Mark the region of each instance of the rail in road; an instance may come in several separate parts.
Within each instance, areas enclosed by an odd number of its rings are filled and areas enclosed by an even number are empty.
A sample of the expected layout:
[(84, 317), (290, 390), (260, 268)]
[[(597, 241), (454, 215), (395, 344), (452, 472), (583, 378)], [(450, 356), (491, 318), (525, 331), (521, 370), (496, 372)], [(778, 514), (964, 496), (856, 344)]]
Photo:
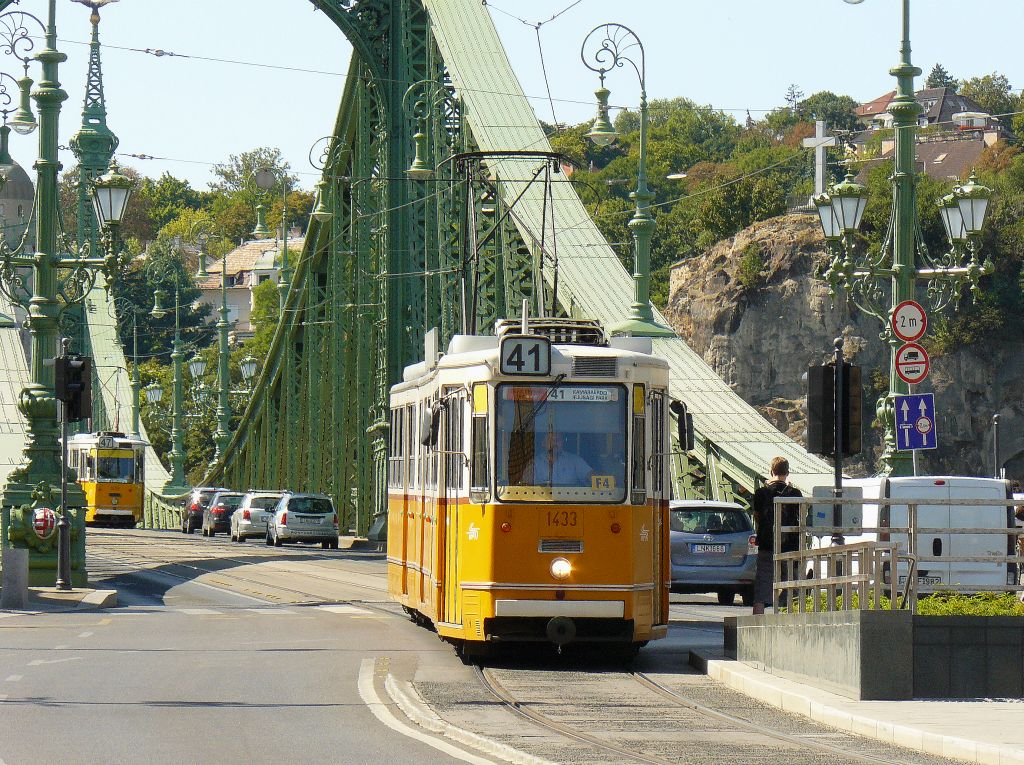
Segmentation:
[[(703, 606), (692, 600), (673, 606), (674, 636), (644, 648), (632, 667), (577, 655), (554, 659), (527, 652), (508, 653), (480, 668), (462, 667), (453, 650), (413, 651), (380, 659), (384, 672), (409, 681), (425, 708), (455, 727), (501, 743), (540, 760), (601, 765), (700, 763), (815, 765), (822, 763), (901, 763), (905, 765), (938, 765), (951, 762), (838, 732), (761, 704), (688, 669), (679, 639), (703, 640), (728, 608), (710, 604)], [(190, 582), (209, 588), (213, 602), (201, 608), (180, 608), (181, 601), (168, 599), (177, 611), (200, 620), (270, 611), (276, 603), (282, 619), (300, 618), (300, 612), (335, 609), (368, 626), (392, 624), (386, 631), (405, 634), (410, 628), (398, 607), (386, 601), (384, 567), (380, 554), (329, 550), (301, 546), (278, 548), (165, 532), (103, 529), (90, 534), (88, 553), (95, 578), (131, 585), (132, 581), (156, 586), (155, 600)], [(492, 752), (480, 755), (495, 762), (504, 761)], [(359, 646), (358, 629), (346, 641)], [(438, 645), (425, 629), (426, 644)], [(216, 606), (217, 599), (235, 606)]]

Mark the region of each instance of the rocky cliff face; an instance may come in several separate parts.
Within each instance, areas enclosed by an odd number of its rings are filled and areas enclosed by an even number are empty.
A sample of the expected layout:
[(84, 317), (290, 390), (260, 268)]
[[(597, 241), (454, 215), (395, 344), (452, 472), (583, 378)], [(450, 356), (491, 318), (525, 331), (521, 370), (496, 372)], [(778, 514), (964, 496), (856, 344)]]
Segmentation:
[[(862, 367), (864, 386), (864, 454), (847, 466), (849, 474), (864, 475), (876, 471), (880, 431), (872, 427), (876, 398), (888, 385), (888, 353), (879, 336), (883, 326), (840, 298), (830, 299), (826, 285), (813, 277), (814, 263), (826, 255), (816, 216), (792, 215), (759, 222), (700, 256), (681, 262), (672, 270), (669, 303), (665, 313), (676, 329), (735, 390), (785, 433), (803, 443), (805, 383), (802, 377), (807, 367), (831, 358), (834, 337), (843, 337), (846, 357)], [(993, 474), (992, 414), (1000, 413), (1000, 452), (1009, 478), (1024, 478), (1024, 363), (1018, 342), (1011, 348), (1008, 344), (962, 349), (933, 360), (931, 375), (917, 390), (936, 393), (938, 450), (919, 453), (921, 473)]]

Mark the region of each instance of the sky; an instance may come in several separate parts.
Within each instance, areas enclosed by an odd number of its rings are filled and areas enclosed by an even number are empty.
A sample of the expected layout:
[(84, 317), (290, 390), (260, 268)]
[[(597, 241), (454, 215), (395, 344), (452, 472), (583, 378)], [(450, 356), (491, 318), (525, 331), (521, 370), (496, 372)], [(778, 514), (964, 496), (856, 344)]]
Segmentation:
[[(304, 187), (311, 188), (318, 175), (309, 160), (310, 148), (333, 129), (351, 49), (341, 32), (307, 0), (121, 0), (102, 9), (101, 38), (109, 126), (121, 138), (118, 161), (154, 178), (166, 171), (204, 190), (213, 178), (211, 165), (262, 145), (280, 148)], [(894, 88), (888, 69), (899, 61), (900, 0), (866, 0), (857, 6), (838, 0), (618, 0), (485, 0), (522, 87), (541, 119), (573, 124), (592, 118), (596, 75), (584, 67), (578, 51), (589, 30), (602, 23), (627, 24), (645, 45), (648, 98), (683, 97), (727, 111), (742, 122), (748, 109), (755, 119), (784, 104), (788, 87), (794, 83), (807, 96), (825, 89), (866, 102)], [(1019, 90), (1024, 84), (1024, 56), (1020, 56), (1020, 30), (1024, 24), (1024, 0), (913, 0), (911, 12), (912, 61), (924, 71), (919, 86), (937, 61), (954, 77), (966, 78), (999, 71)], [(60, 142), (64, 147), (80, 123), (90, 32), (87, 9), (68, 0), (57, 0), (59, 48), (69, 56), (59, 73), (69, 97), (61, 116)], [(628, 107), (638, 103), (637, 76), (623, 68), (608, 75), (613, 104)], [(38, 154), (38, 133), (25, 137), (12, 135), (12, 155), (28, 168)], [(45, 0), (22, 0), (19, 8), (44, 17)], [(18, 61), (0, 54), (0, 70), (20, 76)], [(75, 163), (67, 149), (60, 156), (66, 167)], [(144, 54), (145, 49), (173, 52), (175, 56)], [(143, 154), (163, 159), (142, 160), (126, 154)]]

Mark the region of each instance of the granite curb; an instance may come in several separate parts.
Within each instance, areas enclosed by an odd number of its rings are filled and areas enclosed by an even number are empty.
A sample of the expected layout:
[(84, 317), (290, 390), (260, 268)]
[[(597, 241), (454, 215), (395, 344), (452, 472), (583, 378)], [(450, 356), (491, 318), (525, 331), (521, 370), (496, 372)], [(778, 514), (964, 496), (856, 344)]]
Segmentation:
[(390, 697), (411, 721), (430, 732), (443, 735), (459, 743), (489, 755), (500, 757), (503, 761), (520, 765), (556, 765), (550, 761), (528, 754), (508, 745), (493, 740), (451, 724), (439, 717), (419, 696), (410, 682), (397, 680), (389, 673), (385, 681), (385, 689)]
[[(801, 689), (801, 684), (776, 677), (753, 666), (720, 656), (719, 651), (690, 651), (690, 664), (711, 678), (754, 699), (791, 713), (800, 715), (842, 731), (917, 751), (983, 765), (1024, 765), (1024, 749), (1009, 745), (993, 744), (957, 736), (939, 734), (911, 725), (905, 725), (852, 712), (843, 705), (841, 698), (835, 697), (837, 703), (824, 703)], [(889, 704), (913, 703), (896, 701)], [(961, 717), (958, 722), (962, 724), (966, 721)]]

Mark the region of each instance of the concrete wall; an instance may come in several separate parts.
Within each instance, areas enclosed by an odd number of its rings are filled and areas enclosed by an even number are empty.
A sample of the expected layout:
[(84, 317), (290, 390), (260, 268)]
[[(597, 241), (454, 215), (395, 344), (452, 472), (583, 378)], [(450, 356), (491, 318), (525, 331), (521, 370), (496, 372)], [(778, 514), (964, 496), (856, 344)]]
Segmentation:
[(912, 615), (906, 611), (851, 611), (830, 613), (777, 614), (737, 618), (737, 659), (774, 674), (810, 684), (850, 698), (861, 700), (912, 699), (914, 662)]
[(915, 616), (913, 620), (914, 640), (914, 696), (918, 698), (965, 698), (1024, 697), (1024, 617)]

